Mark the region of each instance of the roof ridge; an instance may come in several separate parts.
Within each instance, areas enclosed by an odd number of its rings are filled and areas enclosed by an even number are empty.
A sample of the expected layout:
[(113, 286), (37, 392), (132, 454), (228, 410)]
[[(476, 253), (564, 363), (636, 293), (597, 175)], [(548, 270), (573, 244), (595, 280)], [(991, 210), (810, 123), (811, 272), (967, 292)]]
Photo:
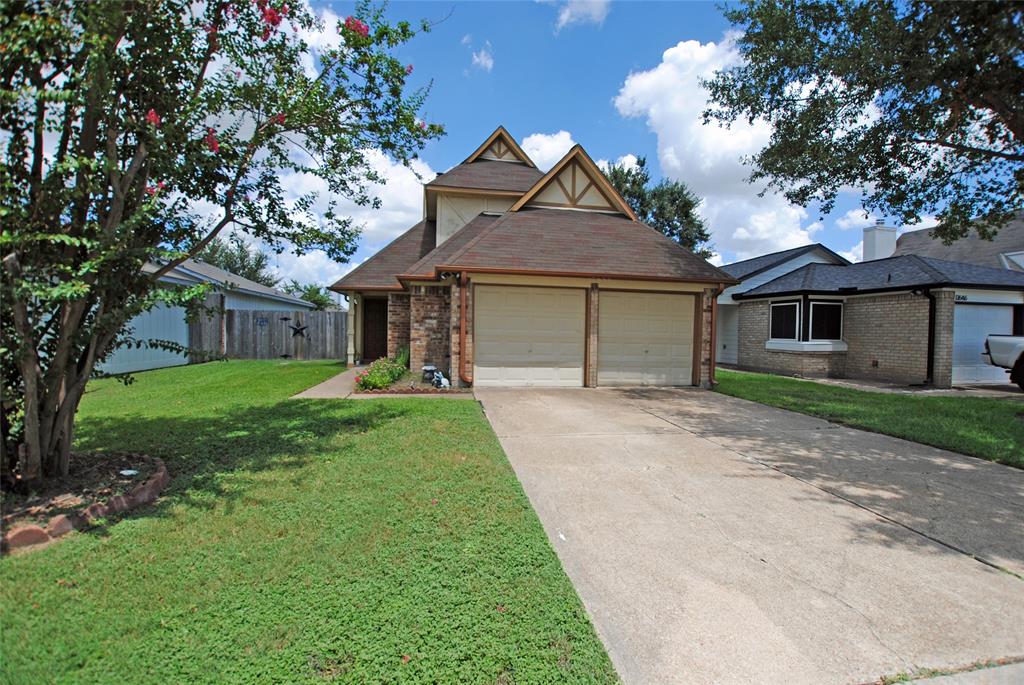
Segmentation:
[(924, 257), (914, 254), (904, 256), (912, 258), (921, 265), (924, 270), (931, 275), (943, 279), (950, 279), (949, 275), (931, 265)]

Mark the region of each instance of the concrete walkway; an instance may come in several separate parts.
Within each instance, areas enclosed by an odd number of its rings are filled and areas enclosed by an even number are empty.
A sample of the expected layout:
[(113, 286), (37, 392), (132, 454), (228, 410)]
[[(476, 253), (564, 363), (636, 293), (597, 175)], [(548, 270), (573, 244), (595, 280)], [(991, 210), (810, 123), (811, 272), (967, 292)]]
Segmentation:
[(354, 367), (346, 370), (331, 378), (292, 397), (291, 399), (341, 399), (349, 397), (353, 391), (355, 383), (355, 377), (362, 368)]
[(478, 390), (476, 394), (625, 683), (863, 683), (924, 668), (958, 668), (984, 660), (1024, 656), (1024, 573), (1024, 472), (888, 437), (835, 426), (822, 420), (713, 393), (691, 390)]

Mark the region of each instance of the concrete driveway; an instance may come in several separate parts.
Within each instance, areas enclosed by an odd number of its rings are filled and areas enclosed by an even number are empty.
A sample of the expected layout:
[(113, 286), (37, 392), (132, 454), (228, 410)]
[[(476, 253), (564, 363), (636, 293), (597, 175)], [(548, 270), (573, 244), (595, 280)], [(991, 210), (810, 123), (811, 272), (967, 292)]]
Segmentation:
[[(625, 683), (862, 683), (923, 668), (961, 667), (990, 659), (1024, 656), (1024, 472), (888, 437), (840, 427), (818, 419), (700, 390), (517, 390), (481, 389), (476, 392), (511, 462)], [(1011, 678), (1024, 676), (1019, 666), (989, 672)]]

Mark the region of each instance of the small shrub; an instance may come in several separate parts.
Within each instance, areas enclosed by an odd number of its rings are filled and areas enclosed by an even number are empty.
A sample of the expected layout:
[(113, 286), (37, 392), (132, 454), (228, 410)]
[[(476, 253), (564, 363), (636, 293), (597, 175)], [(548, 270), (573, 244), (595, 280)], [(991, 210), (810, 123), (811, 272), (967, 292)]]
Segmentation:
[(356, 376), (356, 384), (359, 389), (370, 390), (387, 388), (394, 382), (403, 376), (407, 369), (396, 360), (385, 358), (379, 358), (370, 364), (366, 369)]
[(408, 347), (403, 347), (398, 350), (394, 361), (400, 366), (405, 369), (409, 369), (410, 351)]

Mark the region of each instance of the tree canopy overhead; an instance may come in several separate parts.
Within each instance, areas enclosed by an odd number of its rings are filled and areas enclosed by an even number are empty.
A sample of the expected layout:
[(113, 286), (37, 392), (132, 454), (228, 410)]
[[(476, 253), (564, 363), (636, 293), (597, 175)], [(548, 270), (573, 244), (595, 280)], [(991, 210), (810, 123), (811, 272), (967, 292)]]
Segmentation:
[(664, 179), (652, 185), (645, 157), (637, 158), (636, 165), (611, 164), (606, 172), (607, 178), (626, 201), (641, 221), (660, 231), (668, 237), (706, 259), (712, 256), (713, 251), (709, 242), (710, 234), (697, 210), (702, 200), (681, 182)]
[[(354, 15), (325, 28), (304, 2), (281, 0), (148, 0), (144, 1), (9, 0), (0, 21), (0, 138), (4, 157), (0, 175), (0, 214), (3, 273), (0, 314), (3, 413), (0, 458), (3, 472), (25, 483), (66, 472), (76, 407), (97, 363), (130, 335), (125, 323), (157, 302), (195, 304), (203, 289), (180, 290), (160, 285), (160, 277), (186, 258), (197, 256), (226, 228), (246, 233), (274, 250), (322, 250), (341, 262), (355, 250), (359, 227), (337, 209), (338, 198), (375, 205), (368, 183), (383, 181), (371, 163), (377, 151), (408, 165), (427, 141), (443, 134), (442, 126), (424, 121), (420, 113), (429, 88), (410, 89), (411, 67), (394, 55), (419, 30), (405, 22), (389, 24), (383, 9), (360, 3)], [(301, 37), (324, 29), (329, 32), (315, 57)], [(321, 188), (325, 193), (291, 197), (284, 186), (287, 179), (303, 179), (289, 186)], [(142, 269), (146, 262), (161, 265), (154, 271)], [(159, 345), (159, 341), (133, 341), (140, 345)]]
[(203, 251), (198, 254), (197, 258), (206, 263), (211, 264), (234, 274), (272, 288), (278, 286), (280, 279), (271, 272), (269, 262), (269, 256), (265, 253), (246, 244), (240, 236), (233, 234), (227, 239), (218, 237), (211, 241)]
[(861, 189), (863, 205), (909, 225), (930, 214), (941, 220), (934, 233), (949, 243), (973, 230), (988, 238), (1024, 204), (1024, 4), (1013, 2), (939, 2), (879, 0), (794, 1), (746, 0), (724, 12), (742, 34), (735, 40), (743, 63), (722, 71), (707, 83), (713, 104), (705, 113), (705, 121), (767, 120), (775, 128), (768, 145), (753, 157), (752, 181), (764, 180), (801, 206), (820, 201), (824, 213), (831, 211), (839, 191)]

